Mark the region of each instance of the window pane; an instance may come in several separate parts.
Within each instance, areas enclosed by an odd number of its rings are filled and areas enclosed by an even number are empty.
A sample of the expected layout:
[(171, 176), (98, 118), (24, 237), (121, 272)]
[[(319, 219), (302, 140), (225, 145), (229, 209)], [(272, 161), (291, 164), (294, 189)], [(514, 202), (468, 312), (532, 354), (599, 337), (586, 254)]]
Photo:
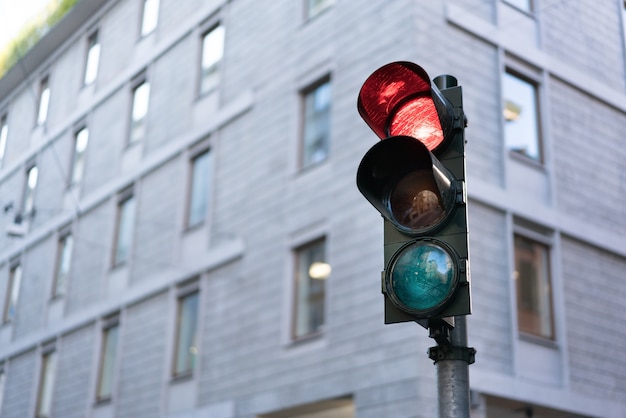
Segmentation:
[(536, 86), (509, 73), (505, 73), (503, 79), (504, 108), (503, 111), (505, 122), (505, 140), (507, 149), (519, 153), (537, 161), (541, 160), (539, 145), (539, 140), (537, 98), (537, 93)]
[(99, 401), (110, 399), (112, 395), (113, 381), (115, 368), (117, 347), (119, 331), (119, 325), (114, 325), (103, 330), (102, 351), (100, 360), (99, 377), (96, 396)]
[(554, 337), (549, 266), (549, 251), (547, 246), (520, 236), (514, 237), (516, 269), (515, 274), (517, 293), (518, 324), (520, 332), (536, 335), (542, 337), (553, 339)]
[(46, 417), (50, 416), (52, 403), (52, 395), (54, 378), (56, 367), (56, 355), (54, 351), (42, 356), (42, 362), (37, 409), (37, 417)]
[(158, 21), (159, 5), (159, 0), (144, 0), (143, 16), (142, 23), (141, 35), (144, 36), (152, 32), (156, 27)]
[(0, 119), (0, 166), (1, 166), (4, 159), (5, 152), (8, 135), (8, 126), (7, 117), (6, 115), (1, 118)]
[(2, 411), (4, 393), (6, 380), (6, 375), (4, 369), (4, 365), (0, 365), (0, 411)]
[(85, 157), (85, 152), (88, 142), (89, 137), (89, 133), (87, 128), (83, 128), (76, 134), (75, 141), (75, 145), (73, 162), (71, 183), (77, 183), (81, 181), (83, 176), (84, 171)]
[(200, 93), (203, 94), (208, 92), (217, 86), (219, 75), (219, 63), (223, 57), (224, 47), (224, 27), (220, 25), (208, 32), (203, 38), (200, 90)]
[(117, 236), (114, 257), (114, 265), (118, 265), (127, 262), (133, 237), (134, 225), (135, 202), (133, 196), (121, 202), (118, 208), (118, 215)]
[(294, 339), (321, 331), (324, 321), (325, 280), (328, 276), (330, 272), (330, 267), (325, 260), (325, 241), (322, 240), (303, 247), (298, 250), (296, 254), (296, 266), (295, 277), (296, 285)]
[(46, 122), (47, 118), (50, 96), (50, 90), (48, 84), (48, 79), (46, 78), (41, 81), (40, 88), (39, 106), (37, 120), (37, 124), (40, 125), (44, 124)]
[(199, 295), (197, 291), (179, 299), (176, 349), (174, 367), (173, 372), (175, 376), (191, 372), (194, 368), (197, 351), (196, 334), (197, 336), (197, 320)]
[(53, 296), (56, 297), (63, 295), (66, 291), (67, 283), (70, 267), (73, 243), (73, 239), (71, 235), (65, 235), (59, 242), (59, 246), (55, 284), (53, 291)]
[(130, 142), (138, 141), (144, 138), (145, 134), (145, 119), (148, 111), (150, 87), (148, 82), (144, 82), (134, 89), (133, 96), (133, 103), (131, 119), (131, 123)]
[(208, 150), (195, 158), (192, 162), (192, 174), (188, 206), (188, 215), (187, 226), (190, 227), (201, 223), (205, 218), (207, 212), (209, 192), (210, 183), (209, 179), (210, 175), (210, 154)]
[(303, 159), (302, 163), (303, 167), (324, 161), (327, 157), (329, 148), (330, 124), (331, 90), (331, 86), (330, 82), (326, 82), (305, 95), (304, 102), (304, 120)]
[(31, 215), (34, 207), (34, 196), (37, 184), (38, 178), (38, 170), (37, 166), (33, 166), (27, 171), (26, 178), (26, 183), (24, 193), (24, 197), (22, 207), (24, 217), (25, 216)]
[(100, 51), (100, 44), (98, 40), (98, 35), (99, 34), (95, 33), (89, 37), (88, 42), (88, 50), (85, 69), (85, 73), (84, 84), (86, 85), (92, 83), (96, 78), (98, 70), (99, 65)]
[(3, 316), (3, 322), (11, 322), (15, 318), (19, 299), (19, 295), (21, 286), (22, 270), (20, 265), (17, 265), (10, 270), (4, 309)]

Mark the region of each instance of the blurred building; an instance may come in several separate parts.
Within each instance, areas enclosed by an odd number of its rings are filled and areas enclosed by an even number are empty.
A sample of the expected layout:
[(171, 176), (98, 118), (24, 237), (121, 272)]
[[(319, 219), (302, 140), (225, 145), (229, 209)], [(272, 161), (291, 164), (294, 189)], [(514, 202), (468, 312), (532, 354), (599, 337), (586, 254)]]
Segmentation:
[(139, 418), (436, 417), (436, 370), (425, 352), (435, 342), (416, 324), (383, 325), (381, 218), (355, 188), (355, 173), (362, 155), (378, 140), (357, 115), (356, 100), (360, 86), (372, 71), (390, 61), (407, 60), (421, 64), (432, 76), (452, 73), (463, 87), (465, 101), (473, 306), (468, 322), (470, 345), (477, 349), (476, 363), (470, 367), (473, 418), (626, 417), (626, 326), (624, 322), (626, 254), (626, 110), (625, 7), (624, 0), (271, 0), (80, 0), (0, 81), (0, 418), (49, 417)]

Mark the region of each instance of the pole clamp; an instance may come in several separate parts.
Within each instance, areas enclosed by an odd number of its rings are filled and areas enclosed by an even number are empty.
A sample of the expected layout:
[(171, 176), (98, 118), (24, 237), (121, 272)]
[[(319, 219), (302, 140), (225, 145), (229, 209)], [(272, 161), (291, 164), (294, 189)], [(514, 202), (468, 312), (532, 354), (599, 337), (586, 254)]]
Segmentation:
[(440, 345), (429, 348), (429, 358), (434, 361), (435, 364), (440, 361), (445, 360), (461, 360), (473, 365), (475, 361), (476, 350), (471, 347), (466, 347), (456, 346), (445, 344), (447, 345)]

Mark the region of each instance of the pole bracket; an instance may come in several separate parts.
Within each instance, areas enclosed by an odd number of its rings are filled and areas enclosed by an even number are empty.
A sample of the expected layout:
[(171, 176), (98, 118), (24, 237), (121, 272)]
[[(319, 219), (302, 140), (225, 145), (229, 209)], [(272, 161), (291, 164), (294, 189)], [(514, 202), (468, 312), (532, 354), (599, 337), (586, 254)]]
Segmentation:
[(471, 347), (467, 347), (455, 346), (447, 344), (429, 347), (429, 358), (434, 361), (435, 364), (440, 361), (445, 360), (462, 360), (472, 365), (475, 361), (476, 350)]

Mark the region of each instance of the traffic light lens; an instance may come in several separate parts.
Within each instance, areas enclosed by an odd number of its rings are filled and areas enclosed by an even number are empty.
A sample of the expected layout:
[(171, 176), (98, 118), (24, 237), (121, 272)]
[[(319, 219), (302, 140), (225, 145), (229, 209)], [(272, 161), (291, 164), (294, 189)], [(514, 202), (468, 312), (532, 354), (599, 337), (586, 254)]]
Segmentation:
[(443, 306), (454, 293), (458, 280), (453, 257), (448, 250), (441, 245), (419, 241), (415, 241), (400, 250), (392, 265), (387, 278), (388, 293), (394, 302), (401, 309), (417, 315), (424, 315), (435, 311)]
[(390, 136), (404, 135), (416, 138), (425, 145), (429, 151), (433, 151), (444, 141), (444, 137), (438, 113), (431, 96), (418, 96), (407, 100), (401, 105), (398, 108), (392, 116), (388, 129)]
[(391, 211), (395, 219), (398, 224), (413, 231), (417, 231), (432, 227), (441, 221), (445, 215), (445, 211), (441, 196), (433, 178), (432, 170), (422, 169), (418, 169), (404, 176), (395, 186), (391, 192), (390, 201), (390, 205)]

